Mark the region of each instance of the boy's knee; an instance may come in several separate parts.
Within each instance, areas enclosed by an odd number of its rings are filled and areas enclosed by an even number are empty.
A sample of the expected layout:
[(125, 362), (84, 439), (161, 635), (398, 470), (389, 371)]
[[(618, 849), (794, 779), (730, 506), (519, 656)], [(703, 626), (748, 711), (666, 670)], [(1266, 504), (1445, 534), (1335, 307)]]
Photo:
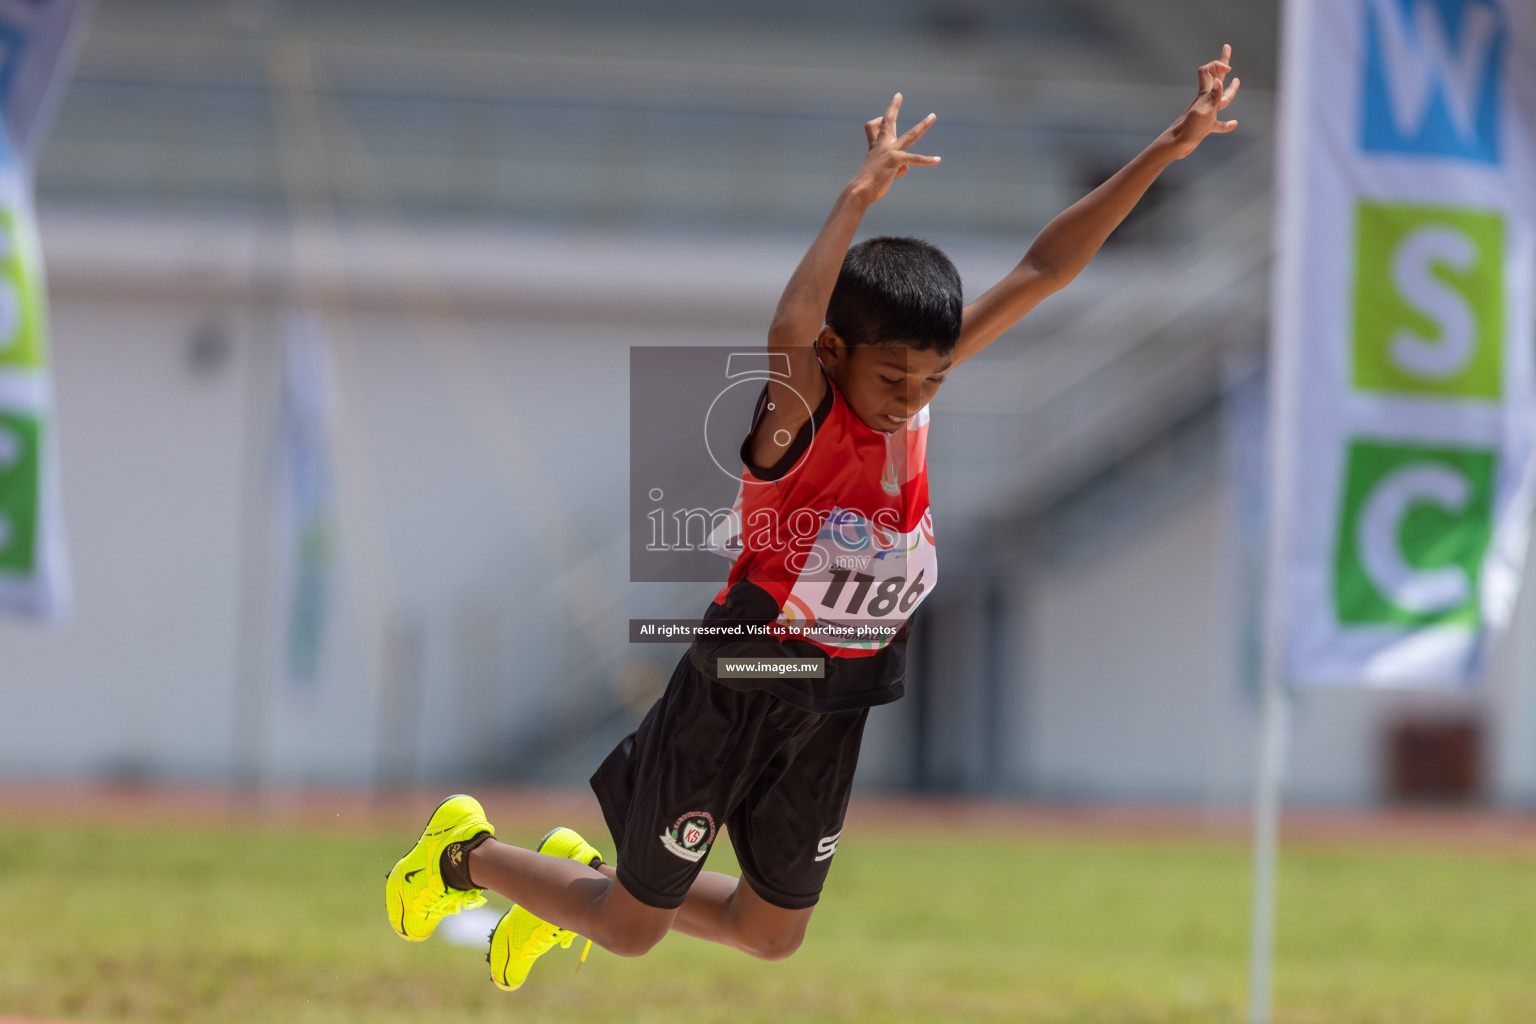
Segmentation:
[(743, 943), (744, 950), (754, 957), (767, 961), (778, 961), (788, 958), (799, 949), (803, 941), (805, 929), (803, 925), (786, 929), (769, 930), (748, 936)]
[(658, 944), (668, 931), (668, 926), (664, 921), (659, 927), (649, 922), (631, 922), (607, 936), (599, 943), (610, 953), (623, 957), (642, 957)]

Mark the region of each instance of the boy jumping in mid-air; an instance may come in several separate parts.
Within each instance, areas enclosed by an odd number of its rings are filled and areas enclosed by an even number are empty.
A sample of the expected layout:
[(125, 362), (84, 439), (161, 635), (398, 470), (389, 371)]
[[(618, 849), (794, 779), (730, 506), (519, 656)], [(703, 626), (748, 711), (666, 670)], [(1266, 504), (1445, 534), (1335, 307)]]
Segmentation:
[[(933, 113), (900, 136), (895, 128), (902, 95), (865, 126), (868, 153), (786, 286), (768, 333), (770, 376), (742, 449), (743, 471), (730, 548), (735, 558), (726, 584), (704, 616), (712, 624), (770, 626), (774, 639), (696, 641), (677, 666), (664, 694), (591, 779), (618, 853), (612, 865), (570, 828), (556, 828), (532, 851), (500, 843), (477, 801), (453, 796), (436, 809), (416, 846), (389, 872), (385, 897), (391, 926), (406, 940), (426, 940), (444, 915), (482, 904), (488, 887), (516, 902), (491, 933), (491, 978), (505, 990), (520, 986), (537, 956), (580, 935), (621, 956), (641, 956), (673, 929), (766, 959), (783, 959), (799, 947), (838, 844), (867, 710), (900, 697), (905, 670), (904, 622), (937, 581), (925, 453), (929, 403), (951, 369), (975, 355), (1080, 272), (1166, 166), (1194, 151), (1207, 134), (1231, 131), (1238, 122), (1218, 120), (1238, 91), (1225, 46), (1221, 58), (1199, 68), (1199, 95), (1175, 123), (1110, 179), (1051, 221), (1008, 276), (963, 309), (959, 276), (942, 252), (914, 238), (876, 238), (849, 248), (863, 213), (910, 169), (940, 162), (908, 151), (935, 122)], [(815, 658), (823, 662), (822, 677), (747, 678), (730, 672), (731, 657)], [(728, 826), (741, 868), (740, 879), (700, 869), (721, 825)]]

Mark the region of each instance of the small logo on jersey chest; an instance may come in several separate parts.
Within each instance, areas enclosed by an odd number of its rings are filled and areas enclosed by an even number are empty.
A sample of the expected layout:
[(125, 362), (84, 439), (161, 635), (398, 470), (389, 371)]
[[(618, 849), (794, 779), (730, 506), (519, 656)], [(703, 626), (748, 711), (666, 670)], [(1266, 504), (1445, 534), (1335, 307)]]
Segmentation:
[(705, 811), (684, 813), (659, 837), (667, 849), (678, 857), (693, 862), (699, 861), (708, 851), (716, 832), (716, 826), (711, 815)]
[(894, 458), (888, 454), (886, 464), (880, 482), (882, 489), (886, 494), (894, 496), (900, 495), (901, 491), (900, 481), (898, 477), (898, 472)]

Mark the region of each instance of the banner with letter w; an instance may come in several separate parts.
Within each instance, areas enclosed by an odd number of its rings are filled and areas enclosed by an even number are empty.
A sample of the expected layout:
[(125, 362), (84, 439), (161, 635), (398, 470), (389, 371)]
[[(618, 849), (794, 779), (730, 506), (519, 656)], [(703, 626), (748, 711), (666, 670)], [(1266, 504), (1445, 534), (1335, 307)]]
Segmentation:
[(67, 605), (67, 583), (47, 342), (46, 294), (33, 210), (32, 162), (66, 77), (74, 44), (90, 11), (84, 0), (0, 0), (0, 611), (49, 618), (62, 617)]
[(1281, 674), (1297, 683), (1455, 686), (1477, 677), (1490, 641), (1510, 616), (1524, 560), (1533, 481), (1533, 284), (1536, 280), (1536, 45), (1536, 6), (1528, 0), (1299, 0), (1290, 9), (1282, 99), (1278, 239), (1273, 332), (1275, 439), (1270, 641), (1282, 643)]

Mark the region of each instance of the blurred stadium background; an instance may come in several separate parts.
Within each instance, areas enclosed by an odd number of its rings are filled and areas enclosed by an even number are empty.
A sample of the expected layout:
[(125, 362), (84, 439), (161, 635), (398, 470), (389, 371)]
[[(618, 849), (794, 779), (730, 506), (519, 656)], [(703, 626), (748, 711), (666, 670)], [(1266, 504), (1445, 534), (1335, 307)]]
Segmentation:
[[(1244, 85), (1241, 130), (1172, 170), (1086, 275), (951, 383), (935, 403), (934, 484), (946, 579), (921, 621), (909, 698), (876, 714), (860, 774), (863, 786), (1073, 800), (1240, 804), (1251, 790), (1254, 565), (1257, 558), (1276, 18), (1273, 2), (851, 3), (829, 5), (390, 3), (135, 0), (101, 5), (36, 177), (50, 280), (66, 519), (78, 601), (62, 627), (0, 622), (6, 700), (27, 712), (0, 717), (0, 772), (7, 778), (382, 784), (490, 779), (576, 785), (664, 679), (677, 650), (624, 644), (626, 616), (697, 614), (710, 588), (628, 584), (624, 559), (627, 351), (636, 344), (756, 345), (786, 275), (860, 155), (859, 124), (896, 88), (941, 119), (930, 141), (944, 168), (911, 178), (870, 216), (866, 231), (922, 234), (947, 248), (974, 295), (1012, 265), (1042, 223), (1142, 147), (1189, 99), (1191, 66), (1231, 39)], [(1453, 697), (1307, 692), (1299, 706), (1289, 793), (1297, 801), (1361, 806), (1416, 792), (1519, 807), (1536, 799), (1536, 703), (1531, 700), (1530, 612), (1522, 612), (1483, 690)], [(285, 351), (317, 351), (324, 430), (284, 455)], [(319, 461), (327, 552), (295, 555), (282, 482), (292, 457)], [(310, 573), (310, 604), (295, 603), (294, 565)]]
[[(1257, 723), (1257, 613), (1277, 17), (1275, 0), (844, 0), (835, 4), (480, 0), (105, 0), (37, 169), (39, 219), (48, 268), (65, 512), (76, 600), (62, 625), (0, 620), (0, 786), (199, 784), (267, 794), (344, 787), (386, 795), (474, 783), (574, 790), (659, 691), (681, 648), (626, 644), (627, 618), (697, 615), (711, 586), (627, 582), (628, 359), (632, 345), (759, 345), (780, 288), (863, 150), (860, 124), (902, 89), (908, 117), (940, 113), (924, 147), (945, 157), (941, 170), (907, 177), (867, 218), (865, 232), (922, 234), (953, 255), (973, 296), (1013, 265), (1039, 227), (1152, 139), (1190, 100), (1194, 67), (1233, 43), (1243, 127), (1171, 169), (1084, 276), (948, 384), (933, 406), (932, 484), (945, 581), (919, 615), (907, 699), (873, 713), (858, 781), (862, 792), (1193, 810), (1241, 812), (1251, 792)], [(1517, 811), (1536, 803), (1536, 612), (1524, 598), (1481, 689), (1451, 694), (1304, 691), (1297, 700), (1286, 795), (1291, 804), (1363, 811), (1401, 804)], [(1241, 861), (1215, 871), (1235, 949), (1243, 923)], [(155, 1020), (150, 996), (128, 1007), (52, 1000), (49, 1012)], [(1236, 1004), (1237, 976), (1187, 1014), (1123, 1020), (1218, 1020)], [(1160, 852), (1125, 864), (1154, 880)], [(1039, 1019), (1123, 1019), (1100, 1009)]]

